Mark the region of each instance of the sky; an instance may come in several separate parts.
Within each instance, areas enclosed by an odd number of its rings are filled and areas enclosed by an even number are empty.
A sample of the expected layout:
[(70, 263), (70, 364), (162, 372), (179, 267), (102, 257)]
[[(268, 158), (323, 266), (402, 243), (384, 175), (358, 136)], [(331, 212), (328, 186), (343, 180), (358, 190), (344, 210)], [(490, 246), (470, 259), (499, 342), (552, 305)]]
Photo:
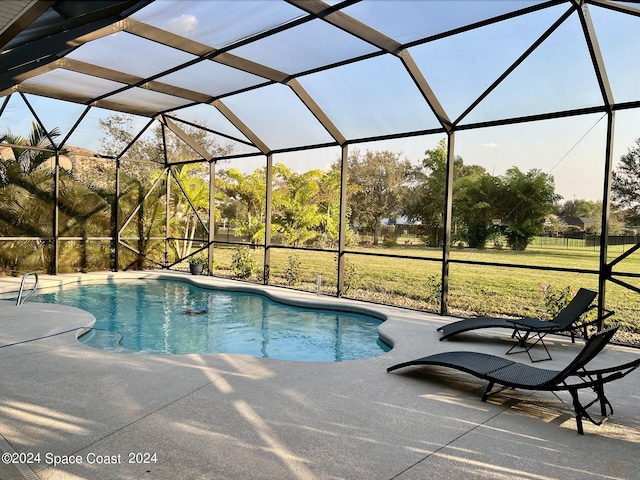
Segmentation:
[[(607, 117), (603, 113), (523, 124), (456, 132), (456, 153), (468, 164), (482, 165), (488, 172), (499, 176), (514, 165), (525, 171), (536, 168), (555, 176), (556, 192), (566, 199), (602, 200)], [(385, 56), (298, 78), (304, 88), (347, 138), (361, 138), (439, 127), (437, 121), (398, 59)], [(408, 49), (451, 120), (456, 120), (481, 93), (568, 9), (566, 4)], [(560, 110), (586, 107), (602, 103), (580, 23), (574, 14), (557, 29), (473, 110), (462, 119), (461, 124)], [(160, 1), (134, 15), (136, 19), (218, 48), (252, 33), (289, 20), (299, 13), (290, 5), (279, 2), (240, 2)], [(347, 8), (345, 12), (403, 43), (514, 8), (538, 2), (521, 0), (488, 2), (448, 1), (412, 2), (379, 0), (362, 2)], [(277, 149), (332, 141), (327, 133), (287, 86), (278, 84), (228, 97), (223, 100), (269, 147)], [(286, 72), (299, 71), (376, 49), (322, 22), (312, 22), (280, 33), (265, 41), (236, 48), (231, 53)], [(636, 101), (640, 82), (640, 64), (628, 61), (640, 52), (640, 18), (588, 5), (616, 102)], [(71, 58), (125, 71), (133, 75), (148, 76), (189, 59), (185, 54), (121, 32), (82, 46), (73, 52)], [(209, 61), (179, 75), (173, 74), (158, 80), (214, 95), (233, 84), (250, 85), (261, 80)], [(60, 127), (64, 137), (85, 107), (27, 95), (47, 128)], [(350, 149), (395, 151), (415, 164), (420, 162), (426, 150), (434, 148), (443, 136), (435, 135), (353, 145)], [(613, 164), (640, 138), (640, 111), (627, 109), (616, 113)], [(338, 147), (275, 155), (274, 162), (284, 162), (295, 171), (327, 167), (340, 157)], [(111, 112), (93, 108), (67, 143), (99, 152), (101, 133), (97, 122)], [(189, 121), (201, 121), (214, 130), (242, 137), (211, 105), (178, 110), (177, 115)], [(31, 117), (19, 97), (14, 96), (0, 119), (0, 131), (10, 127), (13, 133), (28, 134)], [(65, 86), (70, 79), (53, 71), (32, 80), (37, 84)], [(250, 171), (264, 164), (263, 158), (234, 160), (228, 165)], [(75, 77), (71, 88), (91, 90), (110, 86)], [(206, 9), (214, 3), (217, 7), (215, 17)], [(139, 117), (135, 123), (141, 126), (149, 120)], [(260, 15), (251, 14), (259, 7)]]

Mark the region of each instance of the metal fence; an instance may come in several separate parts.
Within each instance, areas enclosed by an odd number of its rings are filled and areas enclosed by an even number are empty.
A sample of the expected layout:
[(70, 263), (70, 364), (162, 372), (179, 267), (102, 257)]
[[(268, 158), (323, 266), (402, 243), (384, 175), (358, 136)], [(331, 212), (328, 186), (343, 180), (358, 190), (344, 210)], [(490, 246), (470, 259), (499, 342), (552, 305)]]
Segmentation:
[[(595, 251), (599, 250), (601, 242), (601, 236), (593, 234), (581, 234), (577, 235), (558, 236), (540, 236), (535, 238), (531, 245), (541, 248), (551, 248), (558, 249), (562, 248), (580, 250), (588, 248)], [(640, 240), (640, 235), (608, 235), (608, 252), (618, 252), (623, 253), (638, 243)]]

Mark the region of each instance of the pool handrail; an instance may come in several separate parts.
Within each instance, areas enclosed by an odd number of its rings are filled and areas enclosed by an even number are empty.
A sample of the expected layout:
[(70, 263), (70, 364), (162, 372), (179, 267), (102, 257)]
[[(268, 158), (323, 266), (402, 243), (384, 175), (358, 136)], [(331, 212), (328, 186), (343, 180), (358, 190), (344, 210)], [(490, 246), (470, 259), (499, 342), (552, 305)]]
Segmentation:
[[(22, 305), (28, 298), (36, 292), (38, 285), (38, 280), (39, 280), (37, 272), (29, 272), (23, 275), (18, 296), (16, 303), (16, 306)], [(35, 278), (35, 282), (31, 291), (29, 291), (23, 298), (23, 293), (26, 280), (32, 274)]]

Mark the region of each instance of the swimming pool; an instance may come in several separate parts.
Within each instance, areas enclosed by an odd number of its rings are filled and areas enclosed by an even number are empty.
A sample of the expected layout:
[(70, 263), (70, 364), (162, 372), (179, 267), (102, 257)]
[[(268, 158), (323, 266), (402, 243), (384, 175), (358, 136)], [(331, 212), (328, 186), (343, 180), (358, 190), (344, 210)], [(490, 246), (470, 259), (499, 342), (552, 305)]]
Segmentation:
[(42, 292), (31, 298), (35, 301), (71, 305), (87, 311), (96, 317), (94, 328), (79, 340), (90, 346), (113, 351), (164, 354), (211, 353), (234, 353), (289, 360), (325, 362), (339, 362), (379, 355), (391, 349), (379, 339), (377, 328), (382, 321), (373, 317), (354, 313), (295, 307), (273, 301), (263, 295), (202, 288), (181, 281), (145, 280), (82, 285), (67, 287), (49, 293)]

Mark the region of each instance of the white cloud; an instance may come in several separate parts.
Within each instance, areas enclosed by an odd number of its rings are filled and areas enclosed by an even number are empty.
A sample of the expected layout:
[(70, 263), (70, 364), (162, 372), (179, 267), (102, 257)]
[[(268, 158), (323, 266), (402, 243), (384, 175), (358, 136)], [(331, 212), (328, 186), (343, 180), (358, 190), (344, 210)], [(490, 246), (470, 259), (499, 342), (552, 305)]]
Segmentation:
[(483, 143), (482, 146), (486, 148), (495, 148), (499, 145), (498, 144), (497, 142), (492, 142), (488, 143)]
[(172, 31), (177, 34), (187, 34), (193, 32), (198, 26), (199, 22), (197, 18), (193, 15), (184, 14), (179, 17), (173, 19), (169, 21), (169, 26)]

